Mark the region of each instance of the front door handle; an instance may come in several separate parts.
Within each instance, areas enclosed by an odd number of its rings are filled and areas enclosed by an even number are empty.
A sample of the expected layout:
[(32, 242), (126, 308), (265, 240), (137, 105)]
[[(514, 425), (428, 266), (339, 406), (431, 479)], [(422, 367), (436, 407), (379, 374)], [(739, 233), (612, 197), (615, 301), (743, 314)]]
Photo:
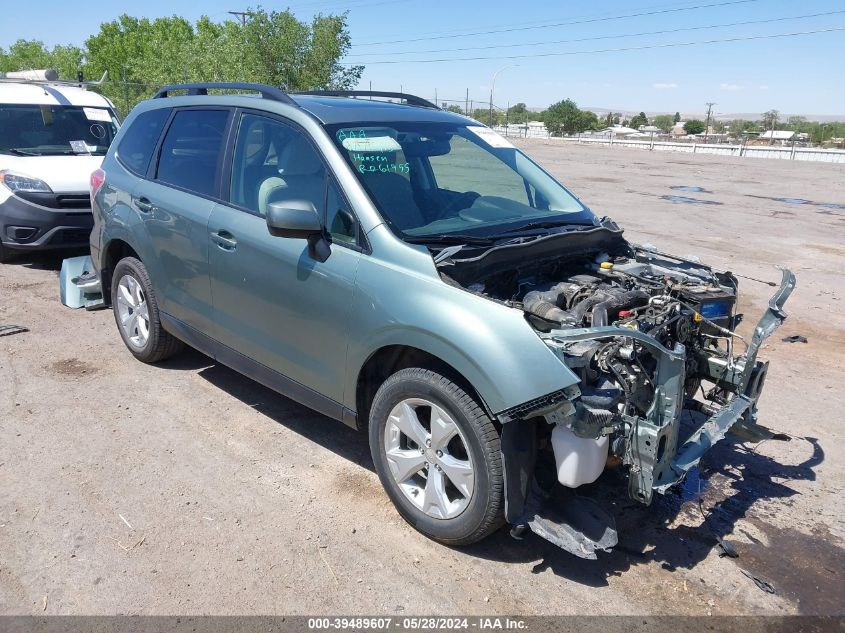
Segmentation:
[(145, 197), (141, 197), (135, 200), (135, 205), (138, 210), (143, 213), (151, 213), (153, 209), (153, 205), (150, 200)]
[(216, 243), (219, 248), (226, 251), (234, 251), (237, 246), (237, 242), (231, 233), (223, 229), (211, 233), (212, 240)]

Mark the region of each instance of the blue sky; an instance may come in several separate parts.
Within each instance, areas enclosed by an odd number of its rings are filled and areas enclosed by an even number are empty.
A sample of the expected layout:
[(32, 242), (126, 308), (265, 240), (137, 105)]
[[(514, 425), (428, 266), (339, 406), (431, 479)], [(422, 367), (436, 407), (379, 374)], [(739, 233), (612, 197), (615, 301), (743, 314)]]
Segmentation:
[[(513, 59), (465, 59), (471, 57), (548, 54), (758, 36), (845, 27), (845, 2), (838, 0), (753, 0), (687, 10), (691, 6), (720, 4), (731, 0), (606, 0), (600, 3), (579, 0), (519, 3), (496, 0), (323, 0), (303, 0), (282, 4), (264, 3), (266, 9), (290, 8), (305, 20), (317, 10), (336, 13), (348, 8), (353, 47), (348, 61), (366, 65), (361, 87), (412, 92), (430, 98), (463, 100), (468, 89), (473, 100), (487, 100), (493, 74), (504, 66), (496, 81), (494, 102), (503, 106), (521, 101), (538, 108), (570, 97), (583, 107), (695, 113), (703, 110), (705, 102), (714, 101), (716, 113), (757, 113), (774, 108), (784, 113), (845, 114), (845, 31), (784, 38), (665, 48)], [(218, 21), (228, 18), (226, 10), (247, 8), (227, 0), (206, 0), (202, 3), (183, 3), (163, 0), (94, 2), (58, 0), (39, 0), (36, 14), (24, 10), (6, 11), (0, 26), (0, 46), (6, 47), (18, 38), (38, 38), (50, 45), (61, 43), (80, 44), (104, 22), (122, 13), (153, 18), (176, 13), (193, 20), (203, 13)], [(838, 12), (833, 15), (714, 28), (720, 25)], [(615, 36), (690, 28), (697, 30), (627, 37)], [(448, 59), (438, 63), (413, 63), (414, 60)], [(511, 32), (476, 33), (506, 29)], [(621, 18), (636, 13), (653, 14)], [(447, 49), (474, 48), (463, 52)]]

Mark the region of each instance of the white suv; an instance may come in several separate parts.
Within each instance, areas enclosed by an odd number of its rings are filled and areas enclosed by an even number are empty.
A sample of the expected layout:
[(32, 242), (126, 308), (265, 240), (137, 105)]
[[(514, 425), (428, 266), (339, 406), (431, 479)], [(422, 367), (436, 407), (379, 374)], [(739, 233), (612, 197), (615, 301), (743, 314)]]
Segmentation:
[(32, 71), (25, 73), (9, 73), (0, 79), (0, 263), (17, 251), (83, 246), (87, 244), (93, 223), (88, 188), (91, 173), (98, 168), (119, 126), (118, 116), (110, 100), (75, 83), (57, 81), (56, 71)]

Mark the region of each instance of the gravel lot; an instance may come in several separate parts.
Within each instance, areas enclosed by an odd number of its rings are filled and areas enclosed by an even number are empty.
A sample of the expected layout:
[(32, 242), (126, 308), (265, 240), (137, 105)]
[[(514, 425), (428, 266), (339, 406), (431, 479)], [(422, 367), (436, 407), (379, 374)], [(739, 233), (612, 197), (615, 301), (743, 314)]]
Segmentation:
[[(726, 441), (713, 450), (682, 492), (661, 498), (649, 509), (631, 504), (611, 473), (593, 487), (596, 495), (616, 504), (621, 547), (593, 562), (576, 559), (532, 535), (519, 543), (503, 532), (474, 547), (455, 550), (430, 542), (406, 525), (390, 505), (373, 472), (365, 436), (307, 410), (193, 351), (157, 367), (136, 362), (122, 345), (110, 311), (72, 311), (59, 304), (57, 273), (62, 256), (23, 257), (0, 267), (0, 324), (25, 324), (31, 332), (0, 338), (0, 613), (7, 614), (612, 614), (842, 614), (845, 525), (842, 513), (845, 314), (845, 170), (843, 166), (559, 145), (522, 142), (526, 150), (600, 214), (610, 215), (627, 228), (628, 237), (753, 277), (779, 281), (775, 263), (793, 268), (799, 287), (786, 307), (791, 317), (764, 348), (772, 366), (761, 406), (761, 422), (795, 438), (751, 447)], [(742, 304), (750, 331), (773, 288), (742, 279)], [(726, 534), (740, 558), (721, 558), (712, 533)], [(772, 583), (775, 594), (762, 592), (742, 570)], [(668, 194), (719, 203), (695, 204), (662, 199)], [(791, 333), (807, 336), (807, 344), (780, 341)], [(707, 193), (675, 191), (672, 186), (701, 186)], [(769, 199), (784, 197), (829, 204), (797, 204)]]

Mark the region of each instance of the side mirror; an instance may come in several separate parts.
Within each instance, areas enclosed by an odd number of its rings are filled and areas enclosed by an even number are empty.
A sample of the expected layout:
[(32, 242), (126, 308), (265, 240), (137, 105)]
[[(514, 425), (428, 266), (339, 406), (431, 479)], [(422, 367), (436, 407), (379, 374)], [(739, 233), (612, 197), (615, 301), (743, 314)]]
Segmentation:
[(316, 234), (322, 233), (322, 225), (316, 209), (310, 201), (297, 199), (277, 202), (269, 204), (266, 213), (266, 221), (270, 234), (277, 237), (307, 239)]
[(297, 199), (272, 203), (267, 206), (266, 221), (270, 234), (277, 237), (304, 239), (308, 241), (308, 255), (319, 262), (325, 262), (331, 253), (329, 242), (325, 239), (322, 223), (316, 208), (310, 201)]

